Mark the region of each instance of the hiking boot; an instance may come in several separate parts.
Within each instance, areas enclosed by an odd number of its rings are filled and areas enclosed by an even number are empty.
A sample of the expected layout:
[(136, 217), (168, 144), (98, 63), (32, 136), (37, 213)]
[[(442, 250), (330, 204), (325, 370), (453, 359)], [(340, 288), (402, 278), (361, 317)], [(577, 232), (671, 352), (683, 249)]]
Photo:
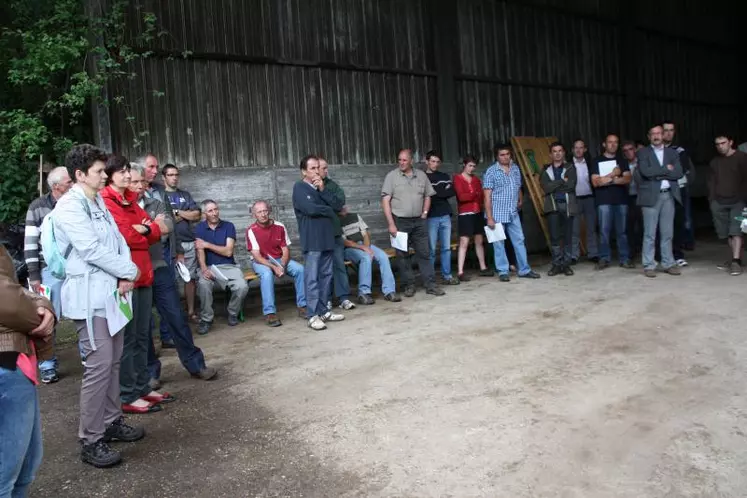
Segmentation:
[(236, 315), (228, 314), (227, 324), (232, 327), (238, 325), (239, 321), (238, 316)]
[(484, 277), (490, 277), (494, 276), (494, 271), (488, 268), (487, 268), (485, 269), (481, 269), (479, 273), (479, 276)]
[(96, 442), (86, 445), (82, 445), (81, 452), (81, 460), (86, 463), (98, 468), (104, 468), (113, 466), (121, 462), (121, 454), (117, 451), (113, 450), (102, 438)]
[(510, 282), (510, 278), (508, 274), (500, 274), (499, 277), (499, 281), (502, 282)]
[(609, 267), (609, 262), (608, 262), (604, 260), (600, 260), (596, 263), (595, 267), (595, 271), (602, 271)]
[(578, 261), (578, 259), (576, 258), (572, 258), (570, 264), (572, 266), (573, 266), (577, 265)]
[(459, 285), (460, 283), (460, 279), (455, 277), (451, 276), (448, 278), (444, 278), (443, 280), (443, 284), (446, 285)]
[(573, 276), (575, 273), (573, 269), (569, 266), (565, 266), (563, 269), (563, 272), (565, 276)]
[(345, 318), (345, 316), (341, 314), (336, 314), (330, 311), (329, 311), (320, 317), (322, 321), (327, 322), (332, 322), (343, 321)]
[(444, 290), (437, 286), (433, 286), (426, 289), (426, 294), (428, 294), (436, 296), (442, 296), (446, 294)]
[(552, 265), (551, 269), (548, 271), (547, 275), (551, 277), (553, 277), (561, 273), (561, 271), (562, 271), (560, 267), (555, 265)]
[(460, 282), (467, 282), (471, 280), (471, 276), (470, 278), (469, 275), (462, 273), (463, 274), (458, 274), (457, 277)]
[(278, 327), (282, 325), (282, 323), (279, 319), (276, 314), (271, 313), (266, 316), (266, 322), (269, 327)]
[(199, 372), (191, 374), (192, 377), (207, 381), (212, 380), (217, 376), (218, 371), (214, 368), (205, 366)]
[(358, 303), (364, 305), (371, 305), (375, 304), (375, 300), (372, 298), (371, 294), (362, 294), (358, 296)]
[(316, 331), (318, 331), (323, 330), (327, 328), (324, 322), (321, 317), (317, 316), (312, 316), (308, 321), (308, 327)]
[(200, 335), (205, 335), (209, 333), (212, 323), (212, 322), (203, 321), (201, 320), (198, 327), (197, 333)]
[(404, 292), (405, 297), (412, 297), (415, 295), (416, 291), (416, 287), (413, 285), (407, 285)]
[(681, 270), (676, 265), (671, 267), (664, 270), (665, 273), (672, 275), (677, 276), (681, 275)]
[(649, 278), (656, 278), (657, 276), (656, 271), (653, 269), (644, 269), (644, 275)]
[(402, 300), (401, 296), (395, 292), (390, 293), (385, 295), (385, 300), (392, 302), (401, 302)]
[(148, 383), (149, 388), (154, 391), (156, 391), (160, 389), (162, 385), (161, 381), (160, 380), (155, 378), (151, 378)]
[(739, 262), (734, 261), (730, 263), (729, 272), (731, 276), (737, 276), (741, 274), (742, 274), (742, 268)]
[(626, 269), (635, 269), (635, 264), (630, 260), (627, 261), (619, 264), (620, 267)]
[(107, 427), (104, 436), (103, 441), (107, 443), (114, 440), (122, 442), (134, 442), (140, 440), (146, 435), (143, 427), (134, 427), (125, 423), (124, 417), (120, 417)]
[(356, 307), (354, 303), (348, 299), (345, 299), (340, 303), (339, 308), (345, 310), (350, 310), (355, 308)]
[(532, 279), (540, 279), (541, 277), (539, 274), (531, 270), (527, 273), (522, 275), (519, 275), (519, 278)]
[(40, 379), (42, 383), (47, 384), (55, 383), (59, 381), (59, 378), (57, 374), (55, 369), (47, 369), (40, 372)]

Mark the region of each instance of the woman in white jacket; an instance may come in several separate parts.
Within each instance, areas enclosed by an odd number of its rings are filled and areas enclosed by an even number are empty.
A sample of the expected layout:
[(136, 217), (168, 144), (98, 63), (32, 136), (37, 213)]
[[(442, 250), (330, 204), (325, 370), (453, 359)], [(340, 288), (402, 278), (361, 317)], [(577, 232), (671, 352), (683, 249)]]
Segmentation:
[(106, 181), (105, 166), (107, 156), (105, 152), (91, 145), (85, 144), (73, 147), (66, 157), (66, 166), (75, 183), (68, 193), (59, 200), (51, 215), (58, 249), (66, 258), (66, 276), (61, 293), (63, 315), (73, 320), (78, 331), (79, 345), (85, 368), (81, 388), (79, 437), (82, 445), (81, 460), (97, 467), (108, 467), (121, 462), (121, 455), (107, 444), (110, 440), (135, 441), (144, 437), (144, 429), (125, 425), (121, 410), (119, 386), (119, 371), (123, 345), (123, 332), (109, 329), (105, 311), (105, 299), (115, 292), (125, 294), (131, 291), (140, 272), (131, 260), (129, 249), (99, 194)]

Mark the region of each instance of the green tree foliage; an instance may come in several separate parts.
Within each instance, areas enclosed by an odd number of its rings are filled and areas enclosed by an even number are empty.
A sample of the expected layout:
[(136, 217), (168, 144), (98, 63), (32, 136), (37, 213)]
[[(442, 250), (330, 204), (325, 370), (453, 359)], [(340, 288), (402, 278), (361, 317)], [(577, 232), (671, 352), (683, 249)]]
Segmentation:
[[(130, 69), (137, 60), (152, 55), (146, 48), (155, 38), (165, 33), (157, 31), (155, 14), (131, 8), (127, 0), (109, 0), (106, 11), (98, 15), (86, 9), (87, 0), (4, 0), (0, 6), (0, 222), (15, 222), (22, 218), (29, 202), (36, 194), (39, 156), (60, 163), (73, 143), (91, 140), (90, 111), (92, 101), (101, 98), (103, 88), (113, 81), (135, 77)], [(122, 97), (114, 96), (111, 104), (128, 106)], [(135, 34), (128, 29), (128, 25), (139, 25), (139, 32)], [(137, 19), (128, 19), (136, 14)]]

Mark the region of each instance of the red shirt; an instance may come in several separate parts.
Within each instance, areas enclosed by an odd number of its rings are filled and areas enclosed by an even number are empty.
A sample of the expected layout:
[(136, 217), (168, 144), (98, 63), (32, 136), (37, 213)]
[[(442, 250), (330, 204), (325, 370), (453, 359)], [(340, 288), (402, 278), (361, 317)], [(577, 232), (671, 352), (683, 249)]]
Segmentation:
[(270, 220), (269, 224), (265, 227), (256, 222), (246, 229), (246, 236), (247, 250), (250, 252), (259, 250), (261, 256), (265, 258), (271, 257), (279, 260), (282, 255), (282, 249), (290, 245), (291, 243), (288, 237), (286, 228), (281, 222)]
[(474, 213), (478, 214), (482, 212), (483, 201), (484, 197), (481, 180), (474, 174), (469, 181), (461, 174), (456, 174), (453, 179), (453, 184), (456, 194), (459, 214), (468, 213)]

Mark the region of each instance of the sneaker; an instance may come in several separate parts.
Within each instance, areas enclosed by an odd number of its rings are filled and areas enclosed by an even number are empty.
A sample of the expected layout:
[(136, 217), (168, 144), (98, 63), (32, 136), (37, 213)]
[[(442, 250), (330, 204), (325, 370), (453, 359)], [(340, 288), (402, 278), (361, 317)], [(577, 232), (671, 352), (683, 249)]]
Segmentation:
[(598, 256), (588, 257), (588, 261), (596, 264), (599, 263), (600, 260)]
[(681, 275), (681, 270), (676, 266), (672, 266), (672, 267), (665, 269), (664, 272), (671, 275), (677, 276)]
[(55, 369), (48, 369), (40, 372), (40, 379), (42, 383), (47, 384), (55, 383), (59, 381), (59, 378), (57, 374)]
[(565, 266), (563, 269), (563, 272), (565, 276), (573, 276), (575, 273), (573, 269), (569, 266)]
[(209, 333), (210, 328), (212, 324), (212, 322), (203, 321), (201, 320), (198, 327), (197, 333), (200, 335), (205, 335)]
[(392, 302), (401, 302), (402, 300), (401, 296), (395, 292), (390, 293), (385, 295), (385, 300)]
[(161, 340), (161, 349), (176, 349), (176, 346), (173, 340), (169, 340), (165, 341)]
[(723, 263), (716, 266), (719, 270), (726, 271), (730, 270), (732, 262), (732, 260), (728, 260)]
[(299, 317), (302, 318), (306, 319), (306, 316), (307, 312), (306, 307), (297, 307), (297, 312)]
[(148, 383), (148, 385), (151, 390), (155, 391), (159, 390), (162, 386), (162, 384), (160, 380), (155, 378), (151, 378)]
[[(345, 310), (350, 310), (355, 308), (355, 304), (351, 301), (349, 299), (345, 299), (340, 303), (339, 308)], [(331, 310), (331, 306), (329, 309)]]
[(322, 321), (327, 322), (332, 322), (343, 321), (345, 318), (345, 316), (341, 314), (336, 314), (330, 311), (329, 311), (320, 317)]
[(471, 280), (471, 276), (470, 278), (469, 275), (462, 273), (463, 274), (458, 274), (457, 277), (460, 282), (467, 282)]
[(539, 274), (531, 270), (527, 273), (522, 275), (519, 275), (519, 278), (532, 279), (540, 279), (541, 277)]
[(570, 264), (572, 266), (573, 266), (577, 265), (578, 261), (578, 259), (576, 258), (572, 258)]
[(627, 261), (619, 264), (620, 267), (626, 269), (633, 269), (635, 268), (635, 264), (630, 260)]
[(276, 314), (271, 313), (266, 316), (266, 322), (269, 327), (278, 327), (282, 325), (282, 323), (279, 319)]
[(205, 366), (201, 370), (196, 373), (191, 374), (192, 377), (207, 381), (215, 379), (218, 373), (217, 369), (210, 367)]
[(446, 294), (444, 290), (437, 286), (433, 286), (426, 289), (426, 294), (428, 294), (436, 296), (442, 296)]
[(86, 445), (82, 445), (81, 452), (81, 460), (86, 463), (98, 468), (104, 468), (113, 466), (121, 462), (121, 454), (117, 451), (113, 450), (102, 438), (96, 442)]
[(561, 268), (555, 265), (552, 265), (551, 269), (548, 271), (547, 275), (551, 277), (555, 276), (561, 273)]
[(229, 313), (227, 321), (228, 325), (232, 327), (238, 325), (239, 321), (238, 316), (230, 314)]
[(689, 263), (683, 258), (679, 258), (681, 259), (677, 259), (676, 262), (675, 262), (678, 267), (685, 267), (689, 265)]
[(134, 427), (125, 423), (124, 417), (120, 417), (107, 427), (104, 436), (103, 440), (107, 443), (114, 440), (124, 442), (134, 442), (140, 440), (146, 435), (143, 427)]
[(656, 278), (657, 276), (656, 271), (653, 269), (644, 269), (644, 276), (648, 277), (649, 278)]
[(510, 282), (510, 278), (508, 274), (500, 274), (499, 277), (499, 281), (502, 282)]
[(416, 287), (413, 285), (407, 285), (404, 292), (405, 297), (412, 297), (415, 295), (416, 291)]
[(604, 270), (609, 267), (609, 262), (608, 262), (604, 260), (600, 260), (595, 264), (595, 269), (596, 271), (600, 271)]
[(490, 277), (494, 276), (494, 274), (493, 270), (492, 270), (488, 268), (480, 270), (479, 275), (479, 276), (484, 277)]
[(741, 274), (742, 274), (742, 268), (741, 266), (738, 262), (734, 261), (730, 263), (730, 265), (729, 272), (731, 276), (737, 276)]
[(460, 283), (460, 279), (455, 277), (451, 276), (443, 279), (443, 284), (446, 285), (459, 285)]
[(372, 298), (371, 294), (363, 294), (358, 296), (358, 303), (364, 305), (371, 305), (375, 304), (375, 300)]
[(318, 331), (323, 330), (327, 328), (324, 322), (321, 317), (318, 316), (314, 316), (308, 320), (308, 327), (316, 331)]

